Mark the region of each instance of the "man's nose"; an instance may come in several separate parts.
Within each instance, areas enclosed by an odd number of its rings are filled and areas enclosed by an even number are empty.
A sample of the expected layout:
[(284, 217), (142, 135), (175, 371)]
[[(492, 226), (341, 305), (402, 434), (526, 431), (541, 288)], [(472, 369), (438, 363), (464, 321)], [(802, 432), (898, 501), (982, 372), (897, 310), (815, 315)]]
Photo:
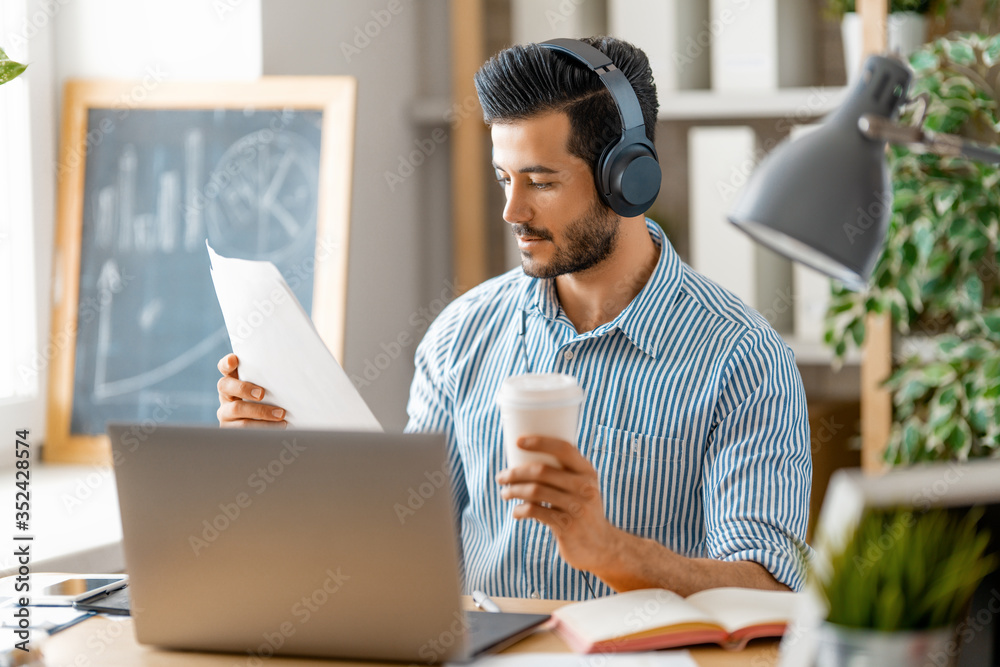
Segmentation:
[(530, 221), (533, 217), (533, 212), (525, 192), (524, 187), (516, 183), (511, 183), (506, 189), (506, 202), (503, 212), (503, 217), (505, 221), (512, 224), (525, 223)]

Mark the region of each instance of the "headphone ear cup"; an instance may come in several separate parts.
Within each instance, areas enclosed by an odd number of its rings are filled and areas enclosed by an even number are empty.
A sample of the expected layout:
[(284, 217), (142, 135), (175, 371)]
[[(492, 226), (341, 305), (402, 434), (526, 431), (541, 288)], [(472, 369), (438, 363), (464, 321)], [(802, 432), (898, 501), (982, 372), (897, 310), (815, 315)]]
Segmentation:
[(647, 211), (656, 199), (661, 185), (661, 171), (655, 153), (644, 143), (624, 143), (620, 141), (607, 147), (599, 162), (597, 173), (600, 175), (598, 186), (604, 200), (618, 215), (625, 217), (634, 217)]

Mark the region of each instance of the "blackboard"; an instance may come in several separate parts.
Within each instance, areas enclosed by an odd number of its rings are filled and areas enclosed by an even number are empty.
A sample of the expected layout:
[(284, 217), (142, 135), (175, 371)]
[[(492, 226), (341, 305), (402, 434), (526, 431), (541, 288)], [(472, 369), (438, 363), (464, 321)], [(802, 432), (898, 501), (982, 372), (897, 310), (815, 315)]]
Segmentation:
[[(100, 102), (108, 84), (73, 82), (88, 93), (67, 89), (67, 111), (78, 122), (75, 147), (64, 145), (60, 166), (59, 267), (65, 292), (56, 305), (52, 338), (63, 338), (64, 355), (52, 368), (46, 458), (72, 460), (106, 455), (102, 442), (107, 421), (132, 421), (148, 429), (162, 423), (215, 424), (218, 405), (216, 362), (231, 349), (212, 284), (205, 239), (223, 256), (274, 261), (306, 309), (323, 309), (324, 338), (339, 358), (342, 346), (343, 298), (329, 298), (345, 288), (350, 136), (353, 131), (353, 84), (326, 91), (338, 103), (335, 109), (285, 98), (287, 83), (272, 79), (251, 84), (173, 85), (136, 109)], [(339, 133), (340, 187), (332, 188), (328, 132)], [(327, 298), (314, 300), (314, 284), (322, 286)], [(323, 198), (336, 193), (343, 199), (331, 207)], [(328, 83), (343, 83), (343, 77), (322, 77)], [(331, 211), (340, 212), (340, 221), (331, 223)]]

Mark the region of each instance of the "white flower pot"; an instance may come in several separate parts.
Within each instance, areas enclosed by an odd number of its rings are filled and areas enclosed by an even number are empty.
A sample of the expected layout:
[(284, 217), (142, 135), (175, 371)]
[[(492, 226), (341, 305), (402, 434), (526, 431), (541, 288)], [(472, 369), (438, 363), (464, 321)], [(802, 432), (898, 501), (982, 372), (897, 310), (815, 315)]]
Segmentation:
[[(905, 59), (926, 41), (927, 27), (927, 17), (914, 12), (897, 12), (889, 15), (887, 29), (888, 49), (890, 53), (897, 52)], [(845, 63), (849, 84), (854, 82), (862, 64), (862, 24), (860, 15), (854, 12), (844, 13), (841, 26)]]
[(953, 640), (953, 630), (949, 628), (925, 631), (892, 632), (847, 628), (824, 622), (817, 631), (817, 650), (815, 667), (945, 667), (956, 664), (957, 648)]

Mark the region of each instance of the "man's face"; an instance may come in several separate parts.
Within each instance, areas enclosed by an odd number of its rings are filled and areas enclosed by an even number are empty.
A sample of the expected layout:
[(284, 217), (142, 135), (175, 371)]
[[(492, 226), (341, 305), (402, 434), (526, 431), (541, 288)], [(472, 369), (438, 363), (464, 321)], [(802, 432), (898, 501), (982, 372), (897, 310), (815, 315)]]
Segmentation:
[(591, 171), (583, 160), (569, 153), (570, 122), (565, 113), (557, 112), (515, 122), (492, 125), (493, 163), (498, 180), (505, 191), (507, 200), (503, 214), (518, 242), (525, 273), (532, 277), (547, 278), (584, 271), (600, 263), (612, 253), (617, 243), (620, 218), (599, 201)]

